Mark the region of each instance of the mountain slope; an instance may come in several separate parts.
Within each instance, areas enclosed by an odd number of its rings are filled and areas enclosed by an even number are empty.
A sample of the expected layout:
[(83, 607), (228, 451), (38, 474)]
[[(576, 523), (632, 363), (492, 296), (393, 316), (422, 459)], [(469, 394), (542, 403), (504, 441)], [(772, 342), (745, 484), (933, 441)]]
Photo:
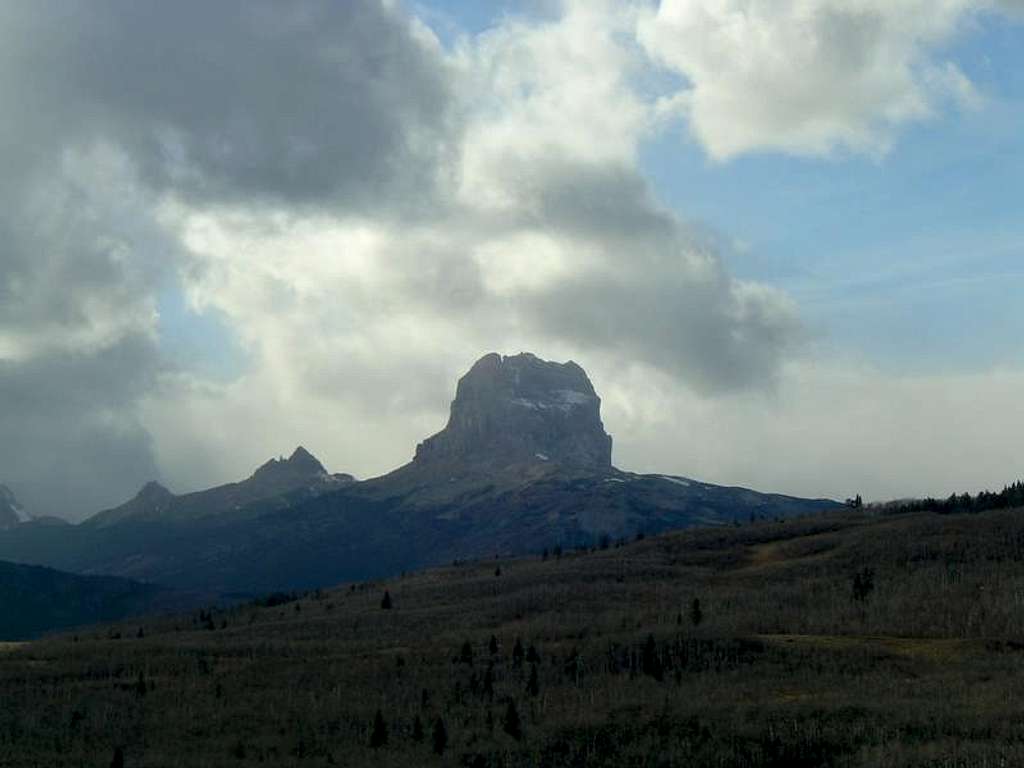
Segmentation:
[(127, 522), (186, 522), (209, 516), (232, 513), (262, 502), (261, 511), (274, 507), (288, 506), (299, 499), (314, 496), (354, 482), (350, 475), (329, 474), (318, 460), (300, 445), (288, 459), (272, 459), (260, 467), (246, 480), (188, 494), (177, 496), (156, 482), (147, 483), (134, 498), (119, 507), (96, 514), (83, 523), (88, 527), (105, 528)]
[(0, 562), (0, 641), (20, 640), (35, 637), (45, 632), (87, 624), (118, 620), (131, 616), (182, 607), (182, 603), (164, 588), (109, 576), (79, 576), (42, 567)]

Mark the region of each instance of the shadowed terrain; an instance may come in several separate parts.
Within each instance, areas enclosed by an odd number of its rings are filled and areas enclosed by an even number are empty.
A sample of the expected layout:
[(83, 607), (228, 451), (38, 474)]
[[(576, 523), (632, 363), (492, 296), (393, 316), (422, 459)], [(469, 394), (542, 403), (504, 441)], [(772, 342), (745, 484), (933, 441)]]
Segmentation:
[(1012, 508), (971, 514), (838, 512), (783, 522), (679, 532), (526, 559), (489, 559), (444, 567), (383, 582), (350, 584), (302, 595), (276, 594), (255, 603), (152, 621), (127, 623), (37, 642), (0, 654), (0, 765), (105, 765), (120, 746), (127, 766), (354, 765), (582, 766), (661, 765), (716, 766), (983, 766), (1020, 764), (1024, 757), (1024, 702), (1019, 695), (1024, 657), (1024, 515)]

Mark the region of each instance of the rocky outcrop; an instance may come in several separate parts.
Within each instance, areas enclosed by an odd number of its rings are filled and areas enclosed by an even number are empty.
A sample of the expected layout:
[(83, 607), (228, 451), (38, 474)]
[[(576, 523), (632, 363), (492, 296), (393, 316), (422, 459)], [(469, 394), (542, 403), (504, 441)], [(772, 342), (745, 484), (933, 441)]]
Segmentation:
[(519, 464), (540, 462), (565, 467), (606, 470), (611, 468), (612, 439), (605, 431), (600, 416), (600, 401), (585, 371), (574, 362), (560, 363), (544, 361), (529, 353), (505, 357), (492, 353), (478, 360), (460, 380), (446, 428), (417, 446), (414, 464), (424, 466), (439, 464), (496, 469)]

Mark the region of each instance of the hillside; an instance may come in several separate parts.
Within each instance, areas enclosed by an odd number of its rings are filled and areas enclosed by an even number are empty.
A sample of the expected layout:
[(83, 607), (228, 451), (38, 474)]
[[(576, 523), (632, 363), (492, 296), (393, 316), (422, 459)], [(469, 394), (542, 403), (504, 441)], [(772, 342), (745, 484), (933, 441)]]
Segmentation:
[[(129, 766), (357, 765), (580, 766), (665, 765), (708, 766), (992, 766), (1024, 763), (1024, 703), (1018, 695), (1024, 676), (1024, 513), (1017, 509), (968, 514), (837, 512), (796, 520), (670, 533), (592, 551), (464, 563), (376, 583), (366, 583), (154, 622), (129, 622), (70, 638), (41, 641), (0, 656), (0, 765), (106, 765), (119, 745)], [(438, 721), (446, 738), (441, 757), (432, 748)]]
[(182, 604), (167, 589), (114, 577), (80, 576), (40, 567), (0, 562), (0, 641), (20, 640), (37, 636), (45, 632), (99, 622), (116, 620), (129, 616), (169, 609)]

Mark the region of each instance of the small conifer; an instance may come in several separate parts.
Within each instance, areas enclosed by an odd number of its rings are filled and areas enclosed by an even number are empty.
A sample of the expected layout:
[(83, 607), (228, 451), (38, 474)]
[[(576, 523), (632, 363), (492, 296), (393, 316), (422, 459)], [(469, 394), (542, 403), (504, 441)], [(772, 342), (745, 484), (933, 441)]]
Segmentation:
[(375, 715), (370, 740), (370, 747), (374, 749), (378, 749), (386, 745), (388, 740), (387, 728), (381, 711), (379, 708)]
[(442, 718), (438, 717), (434, 724), (432, 736), (433, 748), (434, 753), (438, 755), (443, 755), (447, 746), (448, 738), (447, 730)]

